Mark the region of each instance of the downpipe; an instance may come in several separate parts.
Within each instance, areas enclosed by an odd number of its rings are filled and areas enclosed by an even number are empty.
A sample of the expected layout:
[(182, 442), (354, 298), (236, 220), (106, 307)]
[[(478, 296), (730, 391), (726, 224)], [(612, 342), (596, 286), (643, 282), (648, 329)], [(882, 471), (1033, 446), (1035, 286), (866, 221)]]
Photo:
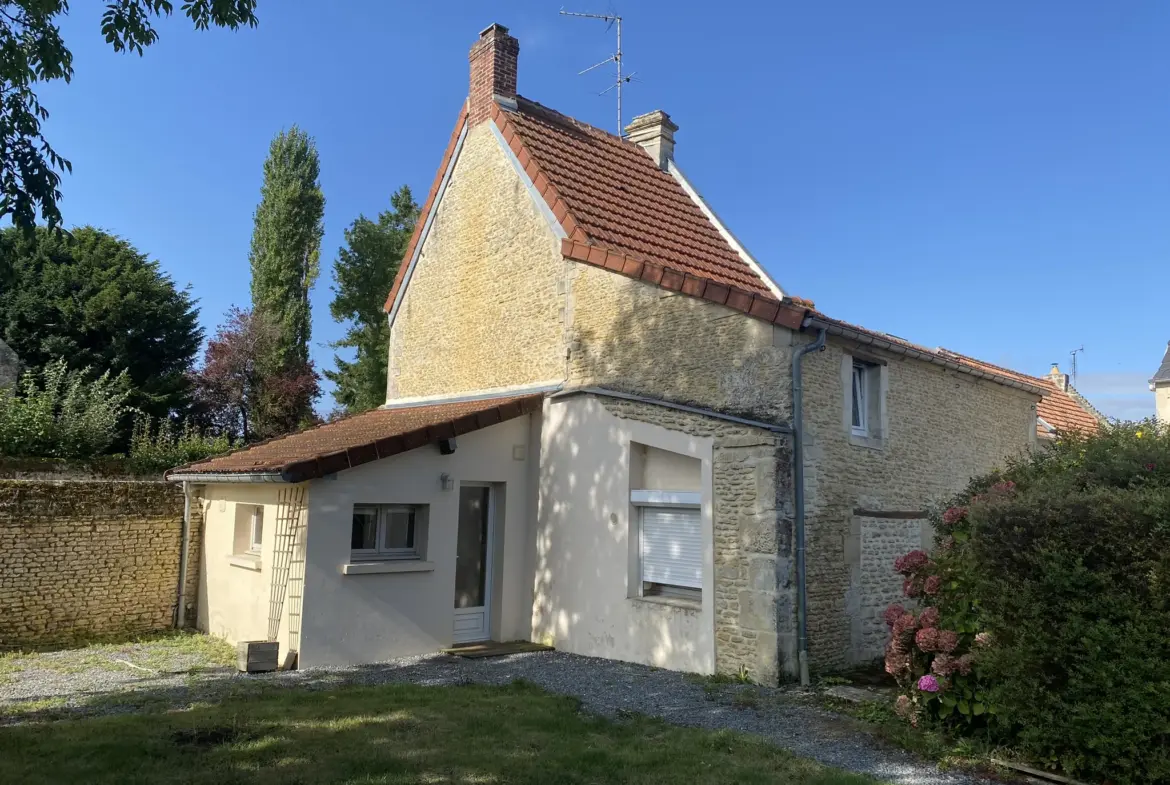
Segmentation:
[(815, 341), (800, 348), (793, 356), (792, 385), (793, 417), (792, 416), (794, 499), (794, 523), (796, 547), (796, 561), (798, 604), (798, 652), (800, 683), (804, 688), (810, 685), (808, 657), (806, 556), (803, 427), (803, 388), (802, 367), (804, 355), (825, 350), (826, 338), (826, 329), (820, 327)]
[(181, 530), (179, 562), (179, 570), (177, 594), (177, 605), (175, 619), (175, 628), (180, 630), (185, 627), (186, 617), (185, 603), (186, 595), (186, 582), (190, 533), (191, 487), (189, 481), (182, 481), (182, 487), (184, 498), (184, 509)]

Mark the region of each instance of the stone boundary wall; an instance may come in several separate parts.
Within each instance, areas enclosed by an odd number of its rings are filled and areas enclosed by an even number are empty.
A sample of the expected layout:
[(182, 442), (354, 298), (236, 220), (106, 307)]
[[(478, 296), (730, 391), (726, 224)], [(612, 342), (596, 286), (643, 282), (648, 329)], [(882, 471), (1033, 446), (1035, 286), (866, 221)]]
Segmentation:
[[(173, 625), (177, 594), (183, 503), (182, 488), (171, 483), (118, 480), (5, 480), (0, 480), (0, 648), (61, 644), (86, 639), (165, 629)], [(202, 529), (201, 506), (194, 497), (187, 569), (187, 619), (194, 623)]]

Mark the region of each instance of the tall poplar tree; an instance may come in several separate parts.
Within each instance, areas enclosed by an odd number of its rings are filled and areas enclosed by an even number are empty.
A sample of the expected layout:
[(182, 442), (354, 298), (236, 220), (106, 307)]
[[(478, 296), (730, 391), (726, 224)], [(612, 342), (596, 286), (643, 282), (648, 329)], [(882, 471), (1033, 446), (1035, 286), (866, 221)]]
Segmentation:
[(334, 297), (330, 305), (331, 314), (337, 322), (350, 322), (344, 338), (331, 344), (335, 348), (353, 348), (357, 355), (352, 363), (335, 355), (336, 370), (324, 373), (336, 385), (335, 400), (349, 414), (374, 408), (385, 401), (388, 361), (389, 326), (383, 310), (385, 298), (393, 283), (419, 215), (419, 209), (407, 185), (391, 196), (391, 208), (381, 213), (376, 222), (360, 215), (345, 232), (345, 246), (340, 248), (334, 264)]
[(318, 275), (325, 200), (319, 182), (320, 169), (318, 153), (313, 138), (295, 126), (274, 137), (265, 165), (261, 201), (254, 214), (254, 227), (250, 256), (252, 277), (251, 292), (253, 309), (276, 327), (280, 334), (274, 349), (274, 364), (281, 367), (307, 362), (311, 327), (309, 293)]

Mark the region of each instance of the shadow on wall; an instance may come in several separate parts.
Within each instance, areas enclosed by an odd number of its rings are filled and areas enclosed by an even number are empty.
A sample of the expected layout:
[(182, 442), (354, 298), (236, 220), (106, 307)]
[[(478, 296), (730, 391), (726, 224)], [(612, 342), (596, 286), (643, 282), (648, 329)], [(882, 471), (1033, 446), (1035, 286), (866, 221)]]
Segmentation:
[[(546, 418), (539, 491), (542, 508), (535, 529), (535, 585), (533, 609), (533, 639), (562, 646), (576, 652), (659, 665), (698, 659), (696, 641), (676, 639), (669, 620), (673, 614), (699, 615), (700, 610), (647, 605), (630, 599), (638, 576), (631, 571), (630, 536), (638, 536), (631, 523), (629, 443), (616, 425), (597, 427), (583, 419), (584, 406), (571, 406), (566, 402), (552, 402)], [(581, 460), (586, 456), (603, 457), (603, 461)], [(601, 405), (593, 398), (573, 400)]]

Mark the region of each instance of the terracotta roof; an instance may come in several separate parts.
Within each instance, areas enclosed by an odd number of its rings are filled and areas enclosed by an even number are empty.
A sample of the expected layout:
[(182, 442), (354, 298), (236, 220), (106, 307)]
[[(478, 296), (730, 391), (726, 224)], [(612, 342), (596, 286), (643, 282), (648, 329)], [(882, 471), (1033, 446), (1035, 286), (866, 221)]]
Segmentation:
[(375, 410), (253, 445), (229, 454), (170, 470), (166, 477), (177, 480), (191, 474), (280, 474), (285, 482), (298, 482), (319, 477), (493, 425), (538, 410), (544, 395), (525, 395), (471, 401), (434, 403), (405, 407)]
[(773, 295), (766, 281), (747, 263), (670, 173), (662, 171), (639, 146), (519, 96), (516, 111), (495, 110), (492, 118), (564, 228), (570, 240), (611, 251), (628, 258), (664, 267), (751, 292)]
[[(1100, 429), (1103, 418), (1077, 393), (1070, 387), (1071, 392), (1062, 391), (1052, 380), (1045, 377), (1034, 377), (987, 363), (944, 349), (937, 350), (968, 364), (985, 368), (1028, 382), (1042, 389), (1043, 395), (1037, 406), (1037, 417), (1059, 431), (1080, 431), (1086, 433), (1097, 433)], [(1052, 434), (1038, 421), (1037, 426), (1037, 436), (1051, 438)]]

